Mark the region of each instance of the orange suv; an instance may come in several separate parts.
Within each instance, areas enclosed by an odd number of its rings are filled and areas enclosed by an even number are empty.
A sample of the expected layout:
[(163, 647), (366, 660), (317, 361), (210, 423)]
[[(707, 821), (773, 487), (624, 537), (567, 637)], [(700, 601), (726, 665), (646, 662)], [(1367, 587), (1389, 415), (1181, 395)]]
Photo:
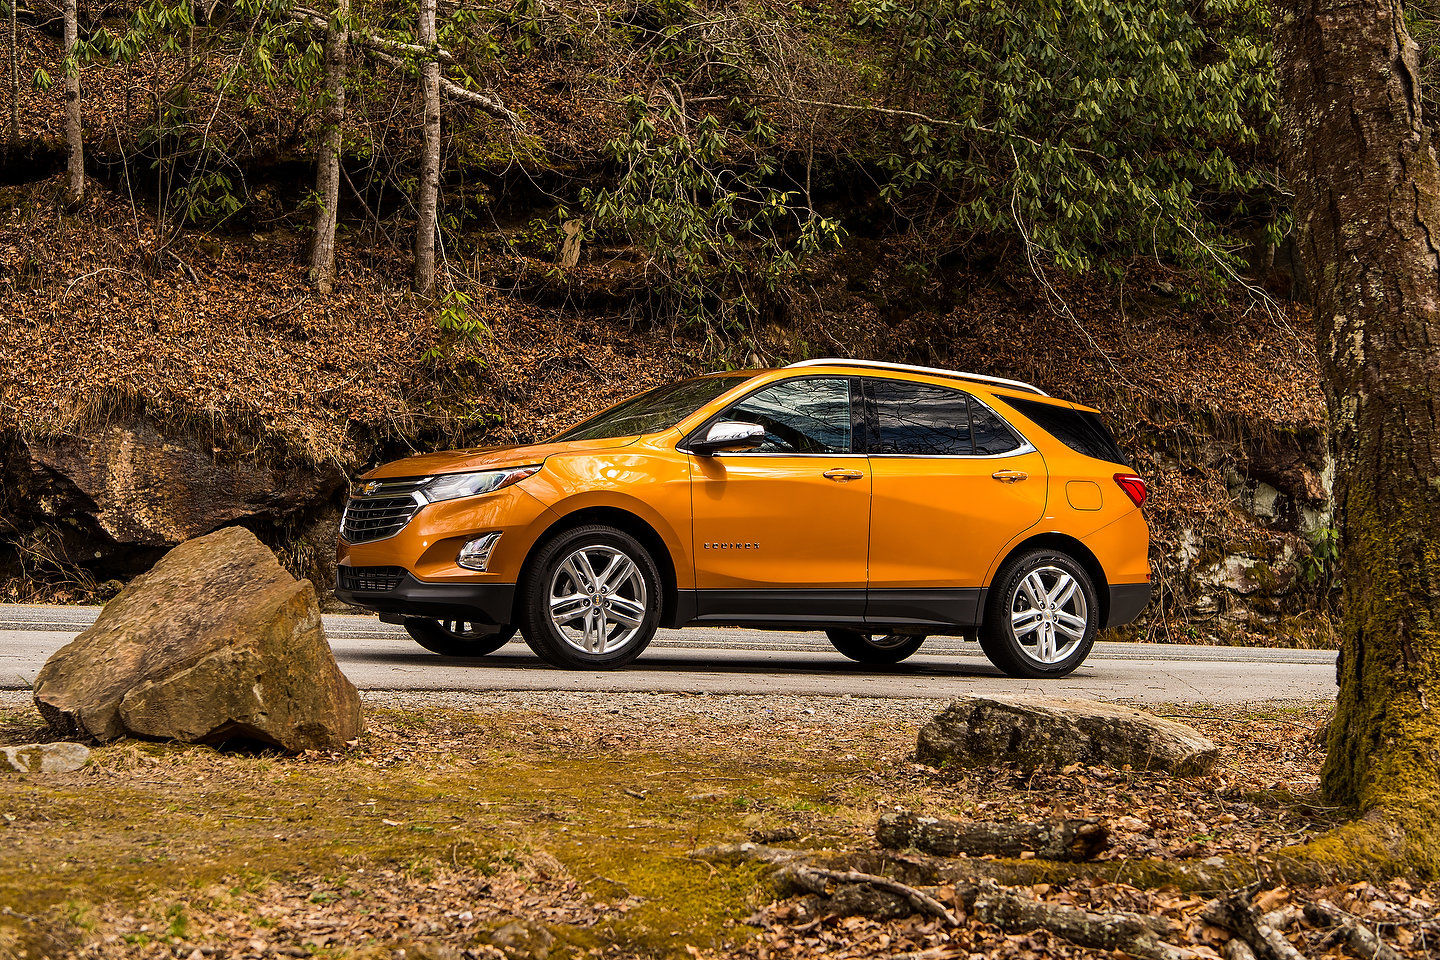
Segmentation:
[(716, 373), (655, 388), (605, 410), (544, 443), (427, 454), (387, 463), (356, 483), (341, 524), (337, 595), (403, 625), (423, 647), (443, 655), (476, 656), (497, 650), (519, 629), (535, 652), (553, 665), (571, 668), (614, 668), (637, 658), (659, 628), (697, 624), (823, 630), (842, 655), (869, 664), (897, 664), (932, 634), (974, 635), (1000, 670), (1024, 677), (1063, 677), (1085, 660), (1098, 630), (1138, 617), (1151, 593), (1144, 481), (1133, 473), (1096, 410), (1050, 397), (1029, 384), (974, 374), (869, 361), (825, 359), (760, 371)]

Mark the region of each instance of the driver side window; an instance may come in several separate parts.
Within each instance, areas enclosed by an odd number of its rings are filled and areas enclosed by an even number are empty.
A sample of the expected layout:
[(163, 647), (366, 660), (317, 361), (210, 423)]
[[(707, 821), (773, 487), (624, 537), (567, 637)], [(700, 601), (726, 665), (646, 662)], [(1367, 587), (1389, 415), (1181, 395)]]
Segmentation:
[(851, 451), (851, 413), (850, 380), (845, 378), (807, 378), (783, 381), (767, 387), (736, 403), (724, 412), (720, 419), (759, 424), (767, 431), (763, 442), (753, 452), (808, 454), (847, 453)]

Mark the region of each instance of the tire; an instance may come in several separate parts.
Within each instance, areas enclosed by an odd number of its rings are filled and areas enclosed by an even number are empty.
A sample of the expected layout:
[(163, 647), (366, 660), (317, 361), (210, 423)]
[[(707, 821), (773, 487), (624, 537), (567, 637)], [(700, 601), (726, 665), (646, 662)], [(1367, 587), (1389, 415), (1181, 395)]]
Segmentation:
[(826, 629), (826, 634), (835, 649), (848, 658), (861, 663), (875, 665), (894, 665), (906, 659), (918, 650), (926, 638), (925, 635), (890, 634), (886, 635), (867, 634), (853, 629)]
[(514, 627), (506, 626), (490, 631), (486, 625), (457, 621), (445, 621), (423, 618), (406, 618), (403, 625), (411, 637), (423, 648), (439, 655), (450, 657), (474, 657), (483, 656), (497, 651), (512, 639), (516, 632)]
[(529, 646), (546, 662), (565, 669), (610, 669), (629, 664), (647, 647), (658, 627), (663, 601), (663, 586), (654, 559), (635, 538), (621, 530), (603, 525), (590, 525), (563, 532), (541, 548), (528, 565), (521, 584), (520, 628)]
[(1099, 606), (1093, 579), (1072, 557), (1054, 550), (1037, 549), (1007, 560), (993, 581), (980, 634), (981, 647), (995, 666), (1010, 676), (1039, 679), (1064, 677), (1076, 669), (1090, 654), (1098, 628)]

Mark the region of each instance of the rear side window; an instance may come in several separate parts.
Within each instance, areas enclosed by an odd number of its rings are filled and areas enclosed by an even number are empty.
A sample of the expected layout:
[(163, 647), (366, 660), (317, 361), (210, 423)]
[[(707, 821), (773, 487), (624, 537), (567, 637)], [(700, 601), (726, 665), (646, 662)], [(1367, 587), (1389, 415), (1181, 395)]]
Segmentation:
[(999, 416), (979, 402), (972, 402), (970, 406), (971, 410), (971, 427), (975, 454), (991, 456), (1006, 454), (1021, 447), (1021, 440), (1017, 435)]
[(1098, 414), (1018, 398), (1004, 397), (1004, 402), (1035, 423), (1052, 436), (1073, 450), (1086, 456), (1116, 464), (1128, 465), (1128, 459), (1118, 446), (1113, 436)]
[(865, 388), (870, 400), (873, 416), (870, 432), (869, 452), (878, 454), (924, 456), (968, 455), (972, 453), (969, 404), (967, 394), (936, 386), (903, 381), (870, 379), (866, 381)]

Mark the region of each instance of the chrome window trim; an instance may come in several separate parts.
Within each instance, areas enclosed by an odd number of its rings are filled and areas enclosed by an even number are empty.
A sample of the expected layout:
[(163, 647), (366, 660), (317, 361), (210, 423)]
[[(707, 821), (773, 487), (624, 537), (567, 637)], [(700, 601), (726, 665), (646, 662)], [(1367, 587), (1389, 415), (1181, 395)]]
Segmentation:
[(711, 455), (710, 459), (722, 457), (761, 457), (794, 459), (795, 458), (822, 459), (862, 459), (867, 458), (868, 454), (860, 453), (795, 453), (764, 451), (731, 451)]
[(873, 454), (866, 455), (874, 459), (916, 459), (939, 460), (947, 459), (964, 460), (995, 460), (1021, 456), (1039, 452), (1037, 448), (1025, 440), (1020, 446), (1013, 450), (998, 454)]

